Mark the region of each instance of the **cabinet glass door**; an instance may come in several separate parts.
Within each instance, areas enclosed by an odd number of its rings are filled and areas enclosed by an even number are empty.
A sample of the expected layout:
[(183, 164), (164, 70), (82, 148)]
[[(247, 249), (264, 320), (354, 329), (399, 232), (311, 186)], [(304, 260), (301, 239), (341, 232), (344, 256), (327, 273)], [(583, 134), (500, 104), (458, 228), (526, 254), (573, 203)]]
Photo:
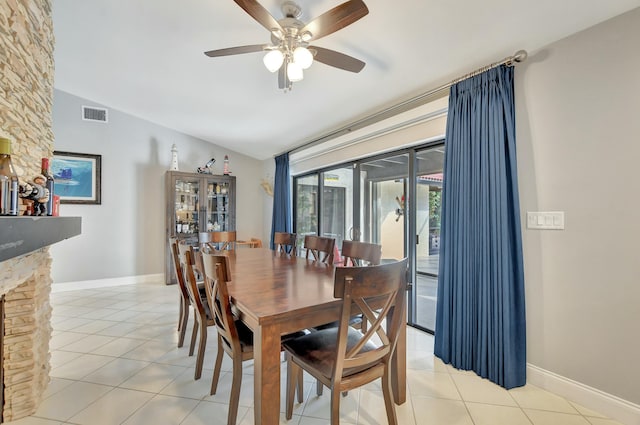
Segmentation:
[(174, 208), (175, 218), (175, 231), (178, 236), (180, 234), (187, 235), (197, 234), (199, 230), (198, 220), (199, 220), (199, 180), (181, 179), (179, 178), (175, 180), (175, 204)]
[(231, 189), (228, 182), (220, 181), (207, 181), (207, 208), (205, 213), (206, 217), (206, 231), (228, 231), (232, 230), (230, 224), (230, 211), (229, 198)]

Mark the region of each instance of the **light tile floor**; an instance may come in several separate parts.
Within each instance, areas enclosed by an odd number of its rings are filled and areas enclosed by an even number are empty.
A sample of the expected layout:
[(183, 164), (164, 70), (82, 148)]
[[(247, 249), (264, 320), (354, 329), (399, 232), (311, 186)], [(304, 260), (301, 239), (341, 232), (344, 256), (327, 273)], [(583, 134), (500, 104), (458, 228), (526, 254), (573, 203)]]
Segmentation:
[[(9, 423), (13, 425), (48, 425), (71, 424), (102, 425), (164, 425), (225, 425), (226, 421), (231, 380), (230, 363), (226, 357), (217, 395), (209, 396), (215, 349), (215, 330), (210, 328), (203, 375), (199, 381), (193, 381), (195, 357), (188, 357), (188, 340), (183, 348), (176, 348), (178, 296), (178, 287), (156, 283), (52, 293), (53, 331), (51, 346), (51, 380), (43, 402), (33, 416)], [(583, 407), (531, 385), (508, 391), (468, 372), (456, 370), (433, 356), (433, 336), (408, 328), (408, 401), (397, 409), (399, 424), (406, 425), (613, 425), (619, 424)], [(341, 423), (347, 425), (387, 425), (380, 383), (372, 383), (341, 398)], [(294, 425), (324, 425), (329, 423), (329, 391), (317, 398), (313, 381), (307, 378), (305, 402), (295, 406), (293, 419), (287, 422), (282, 414), (280, 423)], [(245, 362), (237, 424), (253, 425), (253, 362)]]

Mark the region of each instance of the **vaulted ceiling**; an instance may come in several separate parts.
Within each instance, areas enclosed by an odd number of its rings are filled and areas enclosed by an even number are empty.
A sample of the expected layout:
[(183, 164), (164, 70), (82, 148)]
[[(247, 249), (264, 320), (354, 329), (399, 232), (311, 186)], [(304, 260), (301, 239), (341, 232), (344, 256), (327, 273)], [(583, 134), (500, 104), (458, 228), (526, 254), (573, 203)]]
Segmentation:
[[(336, 128), (430, 89), (468, 72), (524, 49), (532, 54), (545, 45), (639, 6), (640, 0), (446, 0), (364, 0), (370, 10), (368, 15), (343, 29), (314, 42), (318, 46), (342, 52), (367, 62), (361, 73), (351, 73), (316, 62), (305, 73), (303, 80), (294, 84), (290, 93), (278, 89), (277, 75), (267, 71), (262, 62), (263, 52), (215, 58), (204, 56), (203, 51), (235, 46), (268, 43), (271, 35), (232, 0), (52, 0), (56, 43), (56, 88), (259, 159), (265, 159), (323, 135)], [(338, 5), (345, 0), (297, 0), (303, 11), (300, 21), (307, 22)], [(262, 0), (261, 4), (277, 19), (282, 18), (281, 0)]]

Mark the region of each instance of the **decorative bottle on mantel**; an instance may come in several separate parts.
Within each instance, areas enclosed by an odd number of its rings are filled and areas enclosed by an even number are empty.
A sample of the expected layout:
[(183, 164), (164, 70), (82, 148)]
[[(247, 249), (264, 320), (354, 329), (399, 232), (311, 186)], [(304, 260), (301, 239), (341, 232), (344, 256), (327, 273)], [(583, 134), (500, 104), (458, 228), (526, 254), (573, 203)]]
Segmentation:
[(11, 162), (11, 142), (9, 139), (0, 137), (0, 215), (7, 215), (14, 216), (18, 215), (18, 178)]
[(46, 203), (46, 216), (53, 216), (54, 202), (54, 180), (50, 173), (49, 168), (49, 158), (42, 158), (41, 167), (41, 174), (45, 177), (46, 181), (46, 187), (49, 192), (49, 197)]

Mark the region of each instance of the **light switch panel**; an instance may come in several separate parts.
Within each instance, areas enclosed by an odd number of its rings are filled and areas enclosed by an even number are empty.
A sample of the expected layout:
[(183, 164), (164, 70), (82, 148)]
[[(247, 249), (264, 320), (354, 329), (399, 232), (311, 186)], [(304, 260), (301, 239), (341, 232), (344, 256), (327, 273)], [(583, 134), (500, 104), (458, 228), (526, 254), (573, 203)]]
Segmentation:
[(539, 229), (564, 230), (564, 211), (555, 211), (553, 212), (527, 212), (527, 228), (532, 229)]

